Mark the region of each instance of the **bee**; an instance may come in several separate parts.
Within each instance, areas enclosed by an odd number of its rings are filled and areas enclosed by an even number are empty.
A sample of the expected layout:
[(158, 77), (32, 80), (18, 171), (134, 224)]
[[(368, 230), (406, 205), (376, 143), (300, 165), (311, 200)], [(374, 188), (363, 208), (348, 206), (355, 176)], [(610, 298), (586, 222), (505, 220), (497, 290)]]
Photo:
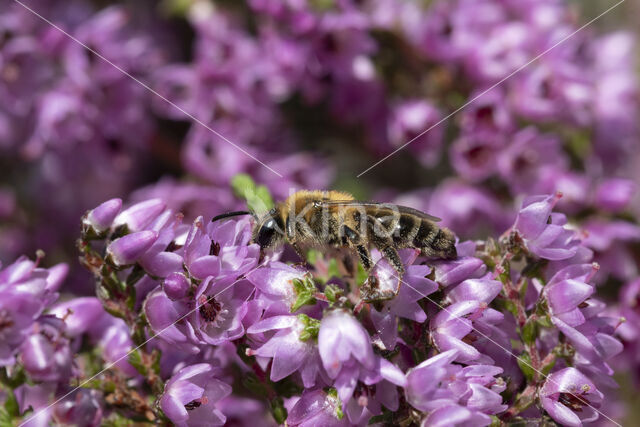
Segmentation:
[[(350, 193), (335, 191), (311, 191), (303, 190), (293, 194), (284, 201), (276, 203), (274, 208), (262, 215), (253, 215), (256, 219), (252, 234), (252, 242), (257, 243), (263, 251), (279, 247), (288, 242), (304, 260), (308, 249), (318, 249), (326, 253), (345, 250), (358, 257), (365, 270), (369, 273), (373, 267), (370, 251), (371, 246), (377, 248), (395, 270), (400, 279), (404, 273), (404, 267), (397, 249), (410, 248), (420, 250), (421, 254), (428, 257), (451, 259), (457, 257), (454, 233), (436, 224), (440, 219), (409, 207), (386, 203), (356, 201)], [(368, 281), (369, 285), (362, 297), (368, 302), (393, 298), (398, 291), (391, 293), (376, 289), (375, 281)], [(236, 211), (214, 217), (212, 221), (237, 215), (252, 214), (247, 211)]]

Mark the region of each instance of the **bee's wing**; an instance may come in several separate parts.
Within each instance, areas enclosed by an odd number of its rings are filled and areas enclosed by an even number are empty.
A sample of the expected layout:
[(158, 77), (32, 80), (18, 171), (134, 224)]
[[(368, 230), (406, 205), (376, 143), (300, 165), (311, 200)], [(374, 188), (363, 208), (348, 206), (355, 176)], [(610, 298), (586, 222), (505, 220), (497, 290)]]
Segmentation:
[(392, 205), (396, 207), (400, 213), (405, 213), (413, 215), (435, 222), (441, 221), (441, 218), (433, 216), (413, 208), (389, 203), (371, 202), (363, 202), (351, 200), (332, 200), (328, 201), (320, 201), (317, 203), (321, 206), (334, 206), (357, 207), (359, 206), (368, 207), (384, 208), (386, 206)]

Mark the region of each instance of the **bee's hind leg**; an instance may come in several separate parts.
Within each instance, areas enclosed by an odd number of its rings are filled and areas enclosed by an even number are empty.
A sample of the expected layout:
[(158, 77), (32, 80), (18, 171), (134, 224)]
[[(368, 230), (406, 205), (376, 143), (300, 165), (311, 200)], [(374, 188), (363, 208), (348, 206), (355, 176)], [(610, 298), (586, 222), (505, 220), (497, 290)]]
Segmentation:
[(391, 299), (395, 297), (398, 293), (402, 283), (402, 279), (405, 269), (397, 250), (392, 245), (380, 245), (378, 248), (394, 269), (396, 273), (395, 277), (399, 280), (396, 288), (381, 289), (377, 276), (370, 275), (362, 289), (362, 298), (367, 302), (372, 302)]

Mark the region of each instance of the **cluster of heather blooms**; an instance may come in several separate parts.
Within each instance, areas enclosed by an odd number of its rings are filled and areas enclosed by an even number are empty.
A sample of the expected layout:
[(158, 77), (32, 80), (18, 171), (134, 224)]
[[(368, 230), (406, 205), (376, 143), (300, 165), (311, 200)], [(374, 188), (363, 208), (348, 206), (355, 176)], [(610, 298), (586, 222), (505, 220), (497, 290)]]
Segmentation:
[[(310, 189), (327, 182), (330, 172), (316, 160), (313, 174), (299, 175), (310, 167), (308, 157), (283, 155), (306, 140), (318, 146), (330, 145), (333, 139), (379, 157), (412, 142), (396, 155), (411, 162), (406, 153), (417, 159), (413, 164), (447, 178), (441, 185), (400, 196), (391, 190), (382, 197), (412, 198), (415, 206), (441, 217), (463, 237), (482, 237), (487, 227), (499, 234), (512, 223), (516, 213), (510, 199), (532, 194), (564, 192), (558, 209), (578, 216), (591, 237), (585, 241), (606, 273), (626, 282), (638, 274), (630, 247), (640, 241), (639, 229), (628, 221), (608, 222), (608, 218), (639, 210), (638, 202), (632, 200), (640, 152), (637, 137), (638, 88), (634, 70), (634, 43), (631, 34), (619, 32), (596, 36), (589, 28), (578, 32), (575, 11), (562, 1), (449, 0), (423, 3), (388, 0), (302, 2), (249, 1), (245, 7), (230, 7), (201, 0), (191, 0), (185, 14), (195, 33), (193, 61), (161, 67), (153, 76), (162, 93), (244, 147), (287, 177), (274, 182), (276, 176), (201, 126), (194, 125), (187, 136), (183, 154), (185, 170), (209, 182), (222, 185), (235, 173), (248, 171), (270, 187), (276, 197), (282, 197), (293, 181)], [(163, 104), (157, 111), (172, 119), (185, 120), (184, 114)], [(439, 122), (462, 106), (462, 110), (446, 121)], [(261, 59), (259, 67), (253, 66), (256, 56)], [(377, 170), (368, 171), (375, 179)]]
[[(211, 223), (200, 215), (190, 224), (158, 198), (123, 207), (120, 198), (107, 201), (85, 214), (80, 242), (81, 262), (96, 276), (96, 297), (77, 298), (54, 304), (66, 267), (37, 268), (37, 263), (22, 259), (0, 272), (3, 387), (13, 403), (12, 415), (30, 422), (82, 423), (92, 425), (129, 419), (181, 426), (222, 425), (226, 422), (299, 425), (442, 424), (487, 426), (499, 422), (554, 422), (570, 426), (610, 418), (603, 398), (616, 386), (608, 361), (624, 349), (615, 335), (620, 325), (624, 341), (636, 344), (633, 327), (623, 329), (623, 317), (608, 314), (605, 304), (596, 298), (592, 277), (599, 271), (579, 232), (568, 227), (565, 215), (551, 211), (561, 194), (526, 198), (513, 225), (499, 238), (457, 243), (458, 257), (452, 260), (425, 259), (414, 249), (400, 250), (406, 272), (400, 278), (387, 260), (374, 250), (374, 266), (370, 273), (312, 251), (305, 263), (290, 264), (281, 250), (265, 253), (251, 240), (252, 218)], [(366, 303), (361, 297), (374, 282), (379, 289), (395, 291), (394, 298)], [(626, 316), (631, 320), (638, 291), (637, 281), (625, 288)]]
[[(76, 1), (29, 1), (27, 6), (59, 27), (55, 28), (17, 2), (4, 2), (0, 9), (0, 153), (4, 161), (1, 175), (2, 207), (0, 214), (3, 223), (0, 227), (0, 254), (7, 258), (21, 252), (39, 248), (52, 251), (73, 242), (68, 236), (72, 230), (77, 230), (77, 217), (87, 209), (108, 197), (128, 192), (140, 182), (149, 148), (149, 141), (155, 124), (149, 108), (149, 93), (124, 73), (138, 79), (163, 62), (160, 47), (154, 46), (151, 35), (130, 22), (132, 12), (115, 5), (95, 13), (90, 3)], [(107, 63), (68, 36), (72, 36), (111, 61)], [(57, 227), (49, 227), (45, 218), (56, 218)]]
[[(90, 297), (78, 298), (64, 302), (58, 302), (58, 293), (69, 268), (63, 263), (47, 269), (39, 267), (43, 254), (39, 253), (35, 262), (23, 256), (0, 271), (0, 373), (3, 392), (3, 406), (0, 414), (3, 423), (12, 424), (14, 419), (22, 419), (28, 426), (43, 426), (53, 424), (98, 426), (102, 415), (104, 400), (101, 391), (75, 387), (81, 378), (100, 368), (100, 364), (115, 361), (127, 352), (130, 347), (129, 331), (123, 321), (107, 314), (97, 298)], [(76, 355), (83, 345), (92, 347), (92, 353), (80, 362)], [(122, 363), (118, 367), (128, 375), (136, 373)]]

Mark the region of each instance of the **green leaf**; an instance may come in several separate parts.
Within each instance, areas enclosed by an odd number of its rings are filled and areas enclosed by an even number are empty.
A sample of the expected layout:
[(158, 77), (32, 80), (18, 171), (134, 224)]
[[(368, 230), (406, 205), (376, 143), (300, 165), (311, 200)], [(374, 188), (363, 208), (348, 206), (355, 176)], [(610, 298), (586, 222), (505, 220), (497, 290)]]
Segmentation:
[(535, 375), (535, 372), (531, 365), (531, 359), (529, 353), (524, 353), (517, 358), (517, 362), (521, 371), (522, 371), (528, 382), (532, 381)]
[(6, 399), (4, 405), (4, 409), (6, 410), (7, 414), (13, 417), (17, 417), (20, 415), (18, 402), (13, 391), (11, 390), (6, 390), (7, 396), (6, 394)]
[(13, 427), (15, 426), (14, 421), (15, 417), (9, 414), (7, 410), (3, 407), (0, 407), (0, 427)]
[(257, 186), (256, 184), (250, 176), (246, 174), (237, 174), (231, 180), (231, 186), (234, 192), (237, 196), (246, 200), (249, 210), (255, 213), (260, 214), (264, 213), (270, 210), (274, 205), (273, 199), (268, 190), (265, 186)]
[(530, 345), (534, 344), (536, 339), (538, 335), (538, 324), (535, 320), (529, 319), (525, 324), (522, 329), (522, 337), (525, 343)]

